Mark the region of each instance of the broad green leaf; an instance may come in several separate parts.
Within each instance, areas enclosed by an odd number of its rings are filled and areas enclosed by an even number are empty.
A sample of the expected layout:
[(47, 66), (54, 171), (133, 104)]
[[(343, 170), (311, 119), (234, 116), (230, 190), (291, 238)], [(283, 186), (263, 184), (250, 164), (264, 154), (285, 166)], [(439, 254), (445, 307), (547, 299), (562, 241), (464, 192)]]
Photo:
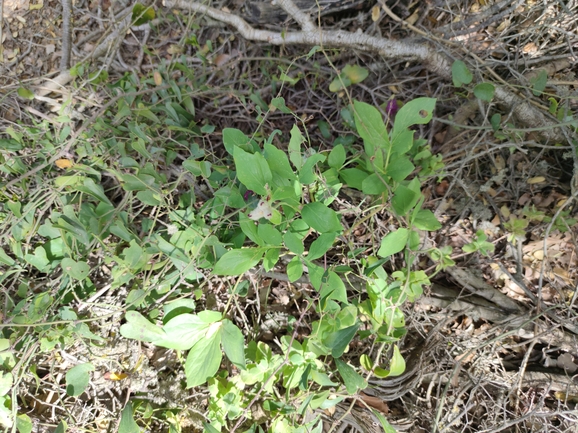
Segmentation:
[(288, 148), (289, 156), (290, 160), (298, 171), (300, 170), (303, 165), (301, 150), (301, 144), (303, 143), (304, 139), (297, 125), (294, 125), (290, 131), (291, 136)]
[[(326, 297), (326, 300), (333, 299), (340, 302), (344, 303), (348, 303), (346, 287), (341, 277), (337, 273), (333, 271), (328, 271), (329, 279), (327, 285), (332, 289), (330, 295)], [(323, 292), (320, 296), (324, 297)]]
[(291, 231), (287, 231), (283, 236), (284, 243), (289, 250), (295, 254), (300, 255), (304, 253), (304, 247), (301, 238)]
[(323, 233), (311, 244), (307, 258), (310, 260), (314, 260), (318, 258), (323, 256), (331, 247), (336, 238), (336, 233)]
[(73, 367), (67, 372), (65, 377), (66, 381), (66, 393), (71, 396), (77, 396), (83, 393), (88, 385), (90, 378), (89, 372), (94, 371), (95, 369), (94, 365), (90, 363), (83, 363), (85, 364), (80, 364)]
[(400, 154), (404, 153), (405, 147), (410, 136), (405, 132), (410, 126), (418, 124), (428, 124), (432, 118), (436, 102), (436, 98), (429, 98), (421, 97), (408, 102), (400, 109), (396, 115), (392, 135), (394, 138), (394, 143), (399, 134), (407, 134), (397, 143), (400, 148)]
[(369, 72), (367, 69), (362, 67), (358, 65), (347, 65), (343, 68), (342, 72), (351, 82), (352, 84), (356, 84), (362, 82), (368, 76)]
[(216, 316), (210, 317), (208, 321), (203, 315), (185, 314), (181, 314), (172, 318), (164, 325), (163, 329), (164, 333), (163, 337), (153, 341), (156, 345), (173, 349), (182, 350), (188, 350), (197, 343), (200, 339), (204, 338), (207, 331), (212, 324), (221, 320), (222, 317), (219, 312)]
[(265, 187), (272, 179), (272, 174), (265, 158), (259, 153), (251, 154), (243, 150), (235, 145), (233, 155), (239, 180), (249, 189), (260, 195), (264, 196), (268, 193)]
[(239, 213), (239, 221), (240, 227), (242, 231), (249, 239), (255, 243), (260, 246), (264, 246), (265, 242), (258, 234), (258, 227), (253, 220), (247, 217), (244, 213)]
[(65, 433), (67, 429), (68, 426), (66, 422), (67, 421), (61, 420), (54, 431), (54, 433)]
[(398, 216), (402, 217), (406, 216), (409, 212), (418, 202), (421, 195), (419, 188), (419, 180), (416, 178), (407, 186), (399, 184), (392, 199), (392, 205)]
[(47, 266), (51, 263), (47, 256), (46, 250), (43, 247), (39, 246), (34, 249), (34, 254), (25, 254), (24, 259), (29, 263), (35, 267), (42, 272), (46, 271)]
[(345, 161), (346, 157), (346, 152), (344, 147), (342, 144), (338, 144), (333, 148), (328, 157), (328, 164), (329, 166), (338, 170), (342, 167)]
[(368, 385), (366, 380), (361, 376), (349, 365), (340, 359), (335, 359), (336, 366), (343, 380), (349, 395), (354, 395), (360, 390), (365, 389)]
[(393, 350), (393, 355), (390, 361), (390, 372), (389, 377), (393, 377), (401, 375), (405, 371), (406, 365), (405, 361), (397, 345), (394, 345)]
[(0, 371), (0, 396), (5, 396), (9, 392), (12, 387), (13, 383), (13, 377), (11, 373), (1, 373)]
[(124, 408), (121, 413), (121, 417), (120, 422), (118, 426), (118, 433), (140, 433), (141, 429), (135, 421), (134, 418), (132, 402), (128, 402)]
[(277, 175), (285, 179), (291, 180), (295, 180), (296, 176), (291, 167), (286, 153), (272, 145), (268, 143), (264, 144), (265, 158), (272, 172), (273, 176)]
[(18, 414), (16, 417), (16, 427), (19, 433), (32, 433), (34, 425), (31, 419), (28, 415), (24, 414)]
[(155, 12), (152, 6), (145, 6), (137, 2), (133, 7), (132, 13), (132, 17), (133, 25), (138, 26), (145, 24), (151, 21), (155, 18)]
[(386, 172), (387, 175), (391, 176), (391, 178), (397, 182), (401, 182), (404, 180), (414, 171), (415, 167), (408, 157), (404, 156), (399, 156), (389, 162)]
[(162, 338), (166, 335), (162, 328), (156, 326), (139, 313), (135, 311), (127, 311), (126, 316), (125, 314), (126, 323), (120, 326), (120, 333), (123, 337), (145, 342), (153, 342)]
[(215, 375), (218, 370), (222, 359), (221, 340), (222, 327), (220, 321), (211, 325), (216, 328), (213, 333), (209, 327), (206, 338), (201, 338), (190, 350), (185, 365), (185, 374), (187, 381), (187, 388), (189, 388), (203, 384)]
[(83, 186), (76, 187), (77, 191), (83, 192), (91, 196), (104, 203), (112, 206), (112, 204), (108, 198), (105, 194), (102, 185), (96, 184), (92, 178), (85, 178)]
[(33, 100), (34, 98), (34, 93), (30, 90), (24, 87), (19, 87), (17, 90), (17, 94), (22, 98), (29, 100)]
[(410, 231), (405, 228), (399, 228), (395, 231), (391, 232), (382, 239), (381, 245), (378, 254), (381, 257), (387, 257), (397, 253), (405, 249), (407, 242), (409, 238)]
[(531, 80), (532, 86), (533, 84), (533, 89), (532, 89), (534, 96), (538, 96), (542, 94), (542, 93), (545, 89), (547, 84), (547, 74), (546, 70), (543, 68), (541, 69), (540, 69), (538, 74), (532, 79)]
[(317, 178), (313, 170), (315, 166), (318, 162), (323, 162), (327, 158), (321, 154), (314, 154), (307, 158), (301, 169), (299, 173), (299, 182), (308, 185), (314, 182)]
[(250, 138), (246, 136), (243, 132), (237, 129), (233, 128), (226, 128), (222, 130), (223, 138), (223, 143), (225, 148), (230, 155), (233, 155), (234, 149), (235, 147), (239, 147), (244, 150), (248, 151), (251, 150)]
[(363, 187), (363, 181), (370, 175), (365, 171), (361, 170), (357, 168), (352, 168), (350, 169), (344, 169), (339, 171), (340, 177), (345, 184), (350, 187), (362, 191)]
[(221, 336), (223, 349), (229, 360), (240, 369), (244, 370), (246, 367), (244, 348), (244, 338), (241, 330), (228, 319), (224, 319), (223, 322), (222, 334)]
[(77, 262), (72, 259), (68, 258), (64, 258), (61, 262), (61, 266), (64, 272), (74, 279), (79, 280), (84, 280), (88, 275), (90, 271), (90, 267), (86, 262), (82, 261)]
[[(286, 105), (284, 97), (276, 97), (271, 100), (271, 106), (279, 109), (282, 113), (286, 114), (290, 114), (293, 112)], [(280, 80), (284, 82), (288, 82), (292, 85), (295, 85), (299, 80), (299, 78), (292, 78), (285, 74), (286, 73), (281, 73)]]
[(299, 257), (295, 256), (287, 265), (287, 275), (290, 282), (295, 282), (302, 276), (303, 272), (303, 266)]
[(210, 424), (206, 422), (203, 422), (204, 429), (204, 433), (221, 433), (221, 430), (217, 429), (213, 426)]
[(476, 85), (474, 89), (474, 95), (479, 99), (486, 102), (490, 102), (493, 98), (495, 91), (495, 86), (490, 83), (481, 83)]
[(341, 224), (336, 212), (323, 204), (319, 202), (313, 202), (304, 206), (302, 210), (302, 217), (305, 222), (320, 233), (341, 232), (342, 228)]
[(391, 149), (391, 145), (388, 132), (383, 120), (381, 113), (374, 107), (366, 103), (358, 101), (354, 101), (354, 115), (356, 128), (364, 143), (365, 152), (372, 161), (373, 165), (380, 170), (384, 170), (384, 161), (387, 157)]
[(335, 358), (340, 358), (355, 335), (360, 325), (356, 324), (354, 325), (334, 332), (327, 335), (323, 338), (323, 342), (327, 347), (331, 349), (331, 355)]
[(266, 252), (263, 259), (263, 267), (267, 272), (271, 270), (277, 263), (279, 259), (280, 255), (280, 248), (271, 248), (266, 251)]
[(441, 228), (441, 224), (440, 223), (431, 210), (425, 209), (420, 209), (417, 213), (412, 223), (415, 227), (421, 230), (433, 231), (437, 230)]
[(283, 240), (281, 233), (274, 227), (269, 224), (265, 223), (257, 225), (257, 231), (259, 238), (263, 240), (267, 245), (277, 246), (282, 244)]
[(365, 178), (362, 183), (362, 193), (369, 195), (380, 195), (388, 190), (388, 185), (385, 183), (383, 174), (380, 176), (376, 173), (369, 175), (365, 174)]
[(472, 82), (473, 76), (472, 74), (464, 62), (460, 60), (456, 60), (452, 65), (452, 77), (453, 83), (455, 87), (460, 87), (464, 84), (468, 84)]
[(216, 275), (241, 275), (260, 262), (265, 252), (264, 248), (245, 248), (243, 249), (233, 250), (229, 251), (222, 256), (215, 265), (213, 272)]

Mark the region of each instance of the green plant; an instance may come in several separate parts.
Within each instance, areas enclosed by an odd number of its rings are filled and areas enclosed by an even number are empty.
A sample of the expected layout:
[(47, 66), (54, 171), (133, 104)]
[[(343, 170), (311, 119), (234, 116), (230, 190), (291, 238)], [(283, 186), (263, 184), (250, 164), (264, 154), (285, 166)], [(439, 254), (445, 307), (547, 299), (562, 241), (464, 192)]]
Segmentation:
[[(237, 292), (236, 286), (231, 287), (229, 303), (222, 312), (204, 311), (197, 314), (186, 313), (171, 317), (161, 328), (136, 312), (128, 312), (120, 333), (124, 336), (179, 350), (189, 350), (184, 366), (189, 388), (208, 381), (211, 394), (209, 431), (219, 430), (251, 417), (250, 406), (257, 404), (269, 415), (271, 429), (298, 430), (317, 426), (318, 418), (299, 429), (297, 418), (312, 409), (329, 407), (368, 385), (366, 379), (342, 358), (353, 338), (373, 339), (381, 345), (373, 360), (364, 355), (362, 363), (369, 373), (381, 378), (401, 374), (405, 365), (395, 343), (406, 333), (404, 316), (400, 308), (404, 301), (415, 301), (429, 281), (424, 271), (413, 270), (413, 264), (420, 251), (419, 230), (436, 230), (441, 226), (432, 212), (422, 207), (420, 174), (430, 175), (432, 171), (431, 155), (422, 140), (415, 140), (410, 126), (430, 122), (435, 100), (422, 98), (407, 103), (399, 111), (390, 130), (377, 109), (356, 100), (350, 108), (356, 129), (363, 140), (365, 150), (360, 153), (339, 143), (329, 152), (306, 152), (303, 145), (306, 141), (297, 125), (293, 127), (286, 152), (272, 145), (273, 134), (261, 145), (238, 130), (223, 130), (223, 144), (234, 164), (232, 171), (222, 173), (220, 187), (203, 208), (214, 219), (231, 218), (237, 228), (214, 240), (219, 247), (211, 258), (205, 258), (214, 275), (240, 276), (260, 263), (267, 272), (286, 256), (288, 280), (293, 282), (302, 277), (305, 268), (317, 295), (309, 300), (307, 314), (317, 315), (311, 333), (298, 341), (294, 336), (302, 318), (293, 319), (289, 335), (281, 339), (278, 354), (262, 342), (243, 343), (242, 332), (227, 317), (229, 307)], [(344, 185), (375, 197), (378, 209), (391, 209), (400, 226), (382, 239), (375, 257), (361, 270), (369, 299), (360, 294), (351, 299), (346, 275), (354, 271), (350, 266), (326, 265), (319, 262), (343, 236), (345, 231), (340, 214), (330, 206)], [(382, 266), (390, 256), (402, 252), (406, 267), (389, 275)], [(236, 374), (220, 370), (222, 358), (221, 345)], [(331, 400), (328, 387), (335, 387), (344, 384), (344, 394)], [(253, 204), (246, 206), (243, 197), (254, 195)], [(383, 360), (388, 345), (393, 349), (391, 358)], [(341, 378), (331, 374), (334, 363)], [(210, 179), (209, 166), (203, 176)], [(281, 100), (274, 103), (284, 108)]]
[[(429, 277), (414, 265), (422, 251), (419, 230), (436, 230), (441, 226), (431, 211), (423, 208), (422, 181), (444, 168), (440, 157), (432, 155), (425, 140), (415, 139), (412, 125), (429, 123), (436, 101), (425, 97), (405, 103), (394, 118), (384, 122), (379, 110), (357, 100), (342, 111), (343, 121), (364, 140), (361, 150), (353, 133), (338, 138), (331, 150), (315, 150), (296, 123), (284, 151), (272, 144), (279, 130), (264, 138), (259, 130), (251, 138), (236, 129), (223, 129), (223, 143), (228, 155), (220, 160), (204, 151), (203, 140), (215, 131), (213, 125), (197, 123), (192, 98), (208, 91), (178, 63), (173, 67), (184, 70), (181, 80), (170, 80), (161, 66), (160, 73), (166, 85), (130, 74), (109, 86), (122, 95), (73, 144), (65, 116), (56, 130), (47, 122), (12, 132), (3, 142), (3, 171), (17, 177), (26, 172), (26, 154), (33, 150), (46, 169), (18, 183), (20, 191), (35, 189), (28, 200), (4, 193), (2, 215), (9, 251), (0, 250), (0, 261), (12, 269), (1, 276), (4, 283), (18, 285), (16, 293), (6, 296), (8, 319), (19, 326), (4, 336), (7, 347), (18, 340), (43, 353), (80, 342), (95, 351), (104, 340), (87, 326), (96, 319), (70, 306), (97, 296), (95, 261), (110, 270), (110, 291), (127, 290), (122, 307), (126, 322), (120, 329), (122, 336), (187, 353), (183, 361), (187, 388), (207, 383), (210, 394), (208, 429), (262, 428), (302, 431), (320, 426), (318, 415), (306, 426), (300, 426), (301, 417), (313, 410), (329, 408), (368, 385), (368, 378), (401, 375), (406, 366), (396, 344), (406, 332), (402, 304), (419, 298)], [(306, 277), (314, 289), (300, 317), (288, 317), (287, 334), (279, 339), (277, 347), (250, 339), (231, 314), (233, 306), (248, 294), (243, 274), (256, 265), (270, 271), (277, 265), (285, 267), (289, 282)], [(352, 223), (359, 226), (382, 211), (392, 218), (391, 231), (372, 248), (355, 249), (351, 229), (333, 204), (341, 192), (348, 194), (354, 189), (372, 198), (368, 209), (360, 208), (367, 215)], [(220, 311), (213, 311), (200, 302), (208, 278), (236, 276), (228, 289), (228, 301)], [(87, 380), (98, 359), (89, 359), (67, 371), (67, 394), (74, 398), (86, 390)], [(352, 340), (377, 342), (376, 350), (355, 363), (346, 353)], [(148, 420), (151, 411), (137, 401), (122, 411), (123, 425), (133, 429), (135, 413)], [(70, 144), (75, 154), (58, 170), (48, 163), (56, 148)], [(6, 351), (4, 368), (26, 368), (19, 352)], [(281, 98), (275, 98), (257, 116), (263, 119), (269, 106), (297, 119)], [(39, 276), (49, 278), (51, 291), (35, 292), (27, 284)], [(181, 158), (183, 171), (171, 178), (165, 168)], [(3, 394), (4, 404), (16, 408), (14, 395)], [(349, 258), (347, 264), (329, 261), (335, 255)], [(397, 253), (401, 264), (385, 270)], [(311, 332), (303, 336), (302, 327), (310, 320)], [(175, 416), (166, 411), (167, 422), (176, 425)], [(443, 266), (450, 265), (448, 251), (443, 252)], [(6, 389), (10, 389), (10, 377), (4, 373)], [(210, 195), (197, 186), (206, 183)], [(36, 209), (44, 209), (37, 220)], [(6, 426), (12, 418), (6, 413)]]

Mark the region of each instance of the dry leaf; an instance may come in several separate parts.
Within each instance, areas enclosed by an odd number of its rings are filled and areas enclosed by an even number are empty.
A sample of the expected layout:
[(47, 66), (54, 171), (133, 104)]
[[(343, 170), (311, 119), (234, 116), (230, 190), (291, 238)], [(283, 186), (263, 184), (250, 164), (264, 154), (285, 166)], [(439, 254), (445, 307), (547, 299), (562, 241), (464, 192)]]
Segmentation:
[(528, 179), (527, 183), (530, 184), (536, 184), (545, 182), (546, 178), (543, 176), (538, 176)]
[(55, 165), (59, 168), (64, 169), (72, 167), (74, 164), (74, 162), (68, 159), (66, 159), (62, 158), (64, 159), (59, 159), (55, 161)]
[(157, 86), (158, 86), (162, 85), (163, 81), (162, 76), (159, 71), (157, 71), (155, 70), (153, 74), (154, 81)]
[(375, 22), (379, 19), (380, 15), (380, 7), (377, 5), (375, 5), (372, 9), (371, 13), (372, 21)]

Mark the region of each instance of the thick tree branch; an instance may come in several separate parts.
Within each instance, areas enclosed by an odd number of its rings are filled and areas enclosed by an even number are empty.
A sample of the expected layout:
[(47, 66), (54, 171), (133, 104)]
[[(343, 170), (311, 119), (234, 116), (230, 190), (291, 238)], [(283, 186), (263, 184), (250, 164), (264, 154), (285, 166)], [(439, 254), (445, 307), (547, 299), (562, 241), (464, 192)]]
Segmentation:
[[(233, 26), (245, 39), (265, 42), (276, 45), (299, 44), (312, 46), (317, 45), (328, 47), (341, 47), (379, 54), (385, 59), (406, 59), (420, 62), (431, 72), (447, 80), (451, 80), (451, 59), (438, 52), (430, 46), (402, 40), (396, 41), (370, 36), (361, 32), (353, 32), (325, 30), (315, 27), (305, 14), (299, 10), (291, 0), (277, 0), (278, 4), (301, 25), (303, 30), (284, 33), (255, 29), (240, 17), (211, 7), (203, 4), (186, 0), (164, 0), (164, 5), (169, 8), (174, 7), (202, 14)], [(567, 142), (569, 135), (567, 131), (539, 109), (512, 92), (505, 87), (496, 85), (495, 101), (511, 112), (518, 121), (524, 125), (540, 129), (537, 136), (548, 142)]]

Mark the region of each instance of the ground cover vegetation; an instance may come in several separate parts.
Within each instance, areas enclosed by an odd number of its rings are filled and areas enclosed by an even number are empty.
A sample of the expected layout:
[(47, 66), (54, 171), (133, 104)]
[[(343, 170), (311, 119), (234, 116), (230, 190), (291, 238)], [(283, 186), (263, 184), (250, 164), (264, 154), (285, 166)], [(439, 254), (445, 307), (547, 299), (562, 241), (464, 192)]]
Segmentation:
[[(141, 4), (43, 3), (7, 22), (12, 32), (3, 53), (13, 71), (5, 74), (0, 170), (2, 174), (0, 274), (3, 304), (0, 345), (0, 424), (8, 431), (230, 432), (425, 431), (572, 431), (576, 422), (577, 389), (575, 199), (578, 124), (574, 114), (578, 85), (571, 69), (572, 51), (577, 45), (575, 3), (458, 2), (454, 5), (345, 2), (282, 2), (277, 5), (232, 2)], [(40, 62), (19, 54), (18, 35), (35, 38), (17, 23), (55, 25), (43, 13), (63, 16), (59, 75), (39, 85), (25, 66), (42, 71), (57, 60), (45, 55)], [(94, 18), (104, 13), (113, 24), (103, 35)], [(526, 39), (529, 29), (541, 30), (542, 46)], [(75, 15), (76, 39), (71, 36), (71, 15)]]

